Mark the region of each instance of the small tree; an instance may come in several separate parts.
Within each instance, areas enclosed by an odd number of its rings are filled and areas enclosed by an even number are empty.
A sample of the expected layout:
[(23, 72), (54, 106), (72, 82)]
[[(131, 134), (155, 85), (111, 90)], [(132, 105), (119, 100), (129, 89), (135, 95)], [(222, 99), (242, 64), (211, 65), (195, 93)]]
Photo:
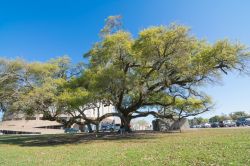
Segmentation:
[[(16, 113), (23, 113), (27, 116), (30, 116), (34, 114), (43, 114), (43, 118), (49, 120), (57, 120), (61, 122), (59, 118), (60, 115), (66, 112), (65, 109), (65, 104), (60, 103), (59, 97), (64, 91), (63, 86), (67, 83), (69, 79), (78, 75), (82, 70), (82, 65), (71, 66), (70, 59), (65, 56), (55, 59), (53, 59), (48, 62), (43, 63), (37, 62), (28, 63), (23, 60), (6, 60), (2, 61), (2, 65), (4, 69), (2, 75), (6, 75), (10, 81), (1, 88), (5, 90), (5, 94), (12, 94), (10, 99), (7, 95), (2, 97), (2, 102), (4, 107), (9, 114)], [(64, 123), (67, 127), (67, 123), (74, 121), (71, 118), (69, 121)]]
[[(20, 102), (22, 98), (22, 96), (24, 96), (30, 92), (36, 87), (38, 87), (42, 85), (43, 84), (46, 77), (55, 70), (56, 70), (54, 65), (49, 64), (45, 64), (36, 62), (32, 63), (28, 63), (23, 60), (19, 59), (13, 60), (2, 59), (1, 61), (0, 59), (0, 69), (1, 67), (0, 74), (1, 79), (0, 82), (1, 86), (0, 90), (0, 94), (1, 110), (4, 111), (10, 111), (10, 109), (15, 110), (15, 104), (14, 103)], [(18, 110), (19, 108), (16, 107)]]

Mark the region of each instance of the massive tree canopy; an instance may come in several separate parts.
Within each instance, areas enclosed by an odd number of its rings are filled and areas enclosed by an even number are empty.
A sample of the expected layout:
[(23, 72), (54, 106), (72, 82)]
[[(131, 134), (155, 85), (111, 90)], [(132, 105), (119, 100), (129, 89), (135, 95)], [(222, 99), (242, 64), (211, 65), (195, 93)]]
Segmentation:
[[(141, 31), (134, 37), (128, 32), (121, 29), (120, 16), (113, 16), (106, 19), (106, 24), (101, 32), (100, 41), (95, 44), (85, 56), (89, 59), (89, 63), (84, 71), (82, 64), (72, 65), (68, 57), (63, 57), (42, 63), (38, 62), (28, 63), (22, 60), (12, 60), (0, 59), (0, 108), (3, 110), (23, 111), (27, 114), (42, 113), (45, 119), (56, 120), (59, 114), (68, 114), (72, 116), (70, 123), (90, 123), (97, 124), (106, 117), (113, 116), (118, 116), (127, 129), (132, 119), (151, 115), (161, 118), (180, 118), (197, 115), (210, 110), (213, 104), (209, 96), (199, 90), (202, 86), (219, 81), (222, 75), (235, 70), (246, 73), (249, 56), (249, 52), (244, 45), (237, 43), (233, 43), (228, 40), (220, 40), (211, 44), (192, 35), (187, 27), (174, 24), (167, 26), (156, 26), (147, 28)], [(102, 103), (107, 105), (111, 104), (115, 107), (116, 112), (106, 114), (100, 117), (94, 119), (86, 116), (85, 111), (97, 107), (97, 103)]]
[[(186, 117), (199, 114), (209, 110), (211, 106), (211, 100), (207, 95), (199, 91), (200, 86), (219, 80), (221, 76), (233, 70), (246, 71), (246, 66), (249, 54), (244, 45), (237, 43), (233, 43), (228, 40), (220, 40), (212, 44), (197, 38), (190, 33), (187, 27), (173, 24), (169, 26), (158, 26), (147, 28), (139, 32), (138, 36), (134, 37), (128, 32), (123, 30), (111, 31), (106, 30), (106, 35), (102, 35), (102, 37), (85, 56), (89, 58), (89, 67), (82, 76), (88, 84), (89, 90), (98, 94), (114, 105), (117, 111), (114, 115), (120, 117), (125, 126), (130, 124), (131, 119), (150, 115), (163, 118), (172, 118), (176, 116)], [(153, 108), (164, 108), (157, 111), (152, 111), (155, 109), (144, 110), (148, 107)], [(112, 18), (106, 23), (115, 25), (110, 23), (116, 18)]]

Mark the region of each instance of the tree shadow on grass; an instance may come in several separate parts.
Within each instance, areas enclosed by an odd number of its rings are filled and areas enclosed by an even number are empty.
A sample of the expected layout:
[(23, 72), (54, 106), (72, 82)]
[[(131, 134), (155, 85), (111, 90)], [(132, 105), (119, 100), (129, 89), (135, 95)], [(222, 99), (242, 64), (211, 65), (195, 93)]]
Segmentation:
[(136, 132), (132, 133), (128, 133), (123, 135), (121, 135), (117, 133), (100, 133), (96, 134), (96, 133), (74, 134), (70, 134), (48, 135), (6, 135), (0, 136), (0, 145), (14, 145), (31, 147), (34, 146), (55, 146), (67, 144), (84, 144), (101, 141), (121, 141), (119, 142), (128, 141), (132, 142), (130, 141), (136, 142), (156, 138), (159, 135), (154, 132), (148, 133), (150, 132), (146, 132), (138, 133), (140, 132)]

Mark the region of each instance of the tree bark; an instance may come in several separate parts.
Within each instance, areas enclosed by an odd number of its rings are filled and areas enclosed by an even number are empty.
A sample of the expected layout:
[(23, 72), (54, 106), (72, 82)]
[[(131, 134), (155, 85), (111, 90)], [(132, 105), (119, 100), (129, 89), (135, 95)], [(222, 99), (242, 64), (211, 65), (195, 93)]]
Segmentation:
[(81, 125), (79, 125), (79, 130), (82, 132), (86, 131), (83, 129), (85, 129), (85, 125), (83, 124)]
[(88, 123), (87, 124), (87, 126), (90, 134), (91, 133), (93, 132), (91, 125)]
[(122, 119), (121, 117), (121, 122), (125, 129), (125, 132), (131, 132), (131, 130), (132, 132), (130, 123), (132, 118), (133, 117), (131, 117), (127, 115), (125, 115), (125, 117), (124, 115)]
[(96, 125), (96, 133), (99, 133), (99, 121)]

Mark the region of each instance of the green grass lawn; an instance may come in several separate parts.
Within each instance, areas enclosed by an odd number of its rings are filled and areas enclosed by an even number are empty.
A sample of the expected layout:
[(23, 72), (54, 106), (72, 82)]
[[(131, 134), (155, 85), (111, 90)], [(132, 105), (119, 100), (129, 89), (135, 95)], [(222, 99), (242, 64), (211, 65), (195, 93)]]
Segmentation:
[(49, 166), (56, 165), (117, 165), (199, 165), (250, 165), (250, 128), (233, 128), (229, 129), (203, 129), (191, 131), (187, 131), (182, 133), (160, 133), (138, 134), (122, 136), (112, 135), (101, 135), (97, 138), (93, 135), (80, 134), (78, 135), (51, 135), (29, 136), (8, 136), (6, 135), (0, 136), (0, 165), (8, 165), (12, 166), (17, 165), (45, 165)]

